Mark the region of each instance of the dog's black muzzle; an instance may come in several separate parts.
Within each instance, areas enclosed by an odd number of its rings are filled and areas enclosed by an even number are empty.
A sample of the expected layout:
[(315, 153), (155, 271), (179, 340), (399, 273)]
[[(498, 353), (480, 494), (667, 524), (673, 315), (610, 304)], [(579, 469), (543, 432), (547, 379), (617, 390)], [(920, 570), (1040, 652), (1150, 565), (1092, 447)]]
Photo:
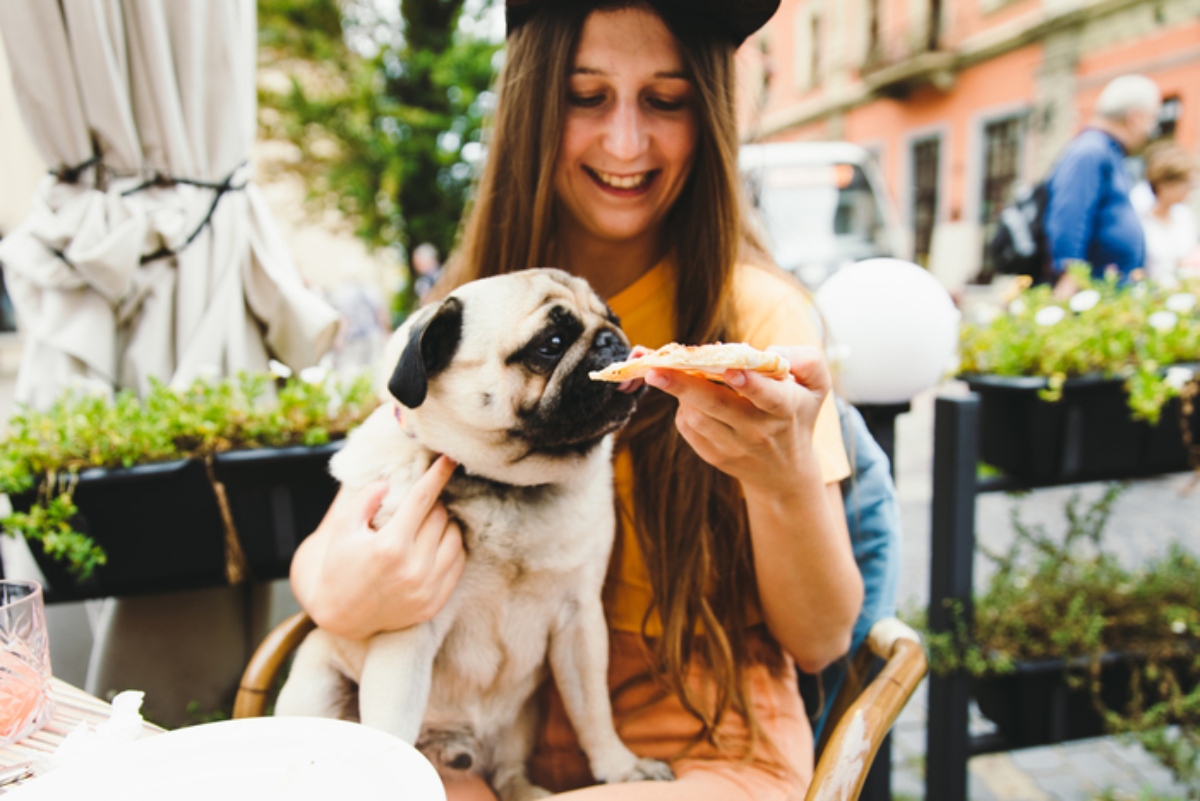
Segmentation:
[(588, 375), (628, 356), (631, 347), (617, 330), (605, 328), (596, 333), (586, 354), (559, 383), (555, 397), (547, 399), (522, 421), (524, 425), (520, 434), (533, 451), (586, 453), (608, 434), (618, 429), (630, 418), (644, 389), (631, 392), (618, 391), (616, 383), (591, 380)]

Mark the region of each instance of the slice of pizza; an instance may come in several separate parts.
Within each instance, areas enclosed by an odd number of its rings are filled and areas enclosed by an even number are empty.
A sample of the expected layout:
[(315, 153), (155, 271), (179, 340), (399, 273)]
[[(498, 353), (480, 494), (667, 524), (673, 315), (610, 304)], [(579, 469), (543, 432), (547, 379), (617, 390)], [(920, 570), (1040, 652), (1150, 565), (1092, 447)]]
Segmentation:
[(594, 380), (617, 382), (643, 377), (652, 369), (669, 369), (719, 381), (727, 369), (734, 369), (755, 371), (776, 379), (783, 379), (789, 374), (790, 364), (778, 353), (763, 351), (744, 343), (718, 343), (695, 346), (670, 343), (652, 352), (636, 346), (629, 359), (611, 364), (602, 370), (590, 372), (589, 377)]

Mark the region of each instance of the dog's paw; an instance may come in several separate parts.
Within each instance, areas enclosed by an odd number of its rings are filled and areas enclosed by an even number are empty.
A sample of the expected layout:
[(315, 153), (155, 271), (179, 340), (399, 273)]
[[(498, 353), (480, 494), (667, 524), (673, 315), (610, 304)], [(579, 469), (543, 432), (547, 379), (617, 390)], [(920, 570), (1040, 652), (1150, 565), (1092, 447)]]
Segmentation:
[(671, 767), (665, 762), (650, 758), (639, 758), (636, 763), (632, 772), (621, 781), (672, 781), (675, 777)]
[(495, 788), (499, 801), (536, 801), (552, 796), (551, 792), (530, 782), (525, 776), (521, 775), (512, 778)]
[(608, 784), (641, 781), (669, 781), (675, 778), (673, 772), (667, 763), (651, 758), (638, 758), (630, 752), (619, 768), (615, 766), (605, 769), (593, 765), (593, 774), (597, 781)]

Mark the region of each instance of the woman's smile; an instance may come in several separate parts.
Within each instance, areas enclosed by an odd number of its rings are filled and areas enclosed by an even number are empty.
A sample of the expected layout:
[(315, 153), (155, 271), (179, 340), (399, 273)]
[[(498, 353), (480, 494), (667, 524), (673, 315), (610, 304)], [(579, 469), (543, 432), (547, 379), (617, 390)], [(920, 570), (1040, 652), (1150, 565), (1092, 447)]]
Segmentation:
[(585, 166), (582, 168), (591, 176), (600, 187), (619, 196), (634, 196), (645, 193), (650, 187), (661, 171), (655, 170), (623, 174), (611, 173)]

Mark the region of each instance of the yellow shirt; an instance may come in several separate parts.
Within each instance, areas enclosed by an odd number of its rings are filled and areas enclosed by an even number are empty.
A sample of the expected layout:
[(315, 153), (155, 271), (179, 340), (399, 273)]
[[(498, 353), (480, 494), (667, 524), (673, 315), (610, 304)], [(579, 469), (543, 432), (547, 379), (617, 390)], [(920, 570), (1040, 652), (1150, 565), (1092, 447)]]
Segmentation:
[[(745, 341), (761, 349), (774, 345), (821, 345), (813, 310), (807, 295), (793, 283), (772, 271), (751, 265), (738, 266), (732, 287), (735, 318)], [(675, 293), (676, 272), (670, 260), (664, 261), (607, 302), (618, 316), (631, 343), (657, 349), (674, 338), (673, 300)], [(638, 633), (654, 595), (638, 539), (630, 520), (625, 519), (615, 553), (620, 562), (611, 574), (605, 593), (609, 625), (614, 629)], [(815, 428), (814, 445), (825, 483), (841, 481), (851, 472), (832, 395), (821, 408)], [(614, 468), (615, 487), (622, 509), (633, 509), (633, 481), (632, 462), (627, 447), (617, 452)], [(649, 619), (646, 630), (648, 637), (661, 634), (661, 624), (656, 614)]]

